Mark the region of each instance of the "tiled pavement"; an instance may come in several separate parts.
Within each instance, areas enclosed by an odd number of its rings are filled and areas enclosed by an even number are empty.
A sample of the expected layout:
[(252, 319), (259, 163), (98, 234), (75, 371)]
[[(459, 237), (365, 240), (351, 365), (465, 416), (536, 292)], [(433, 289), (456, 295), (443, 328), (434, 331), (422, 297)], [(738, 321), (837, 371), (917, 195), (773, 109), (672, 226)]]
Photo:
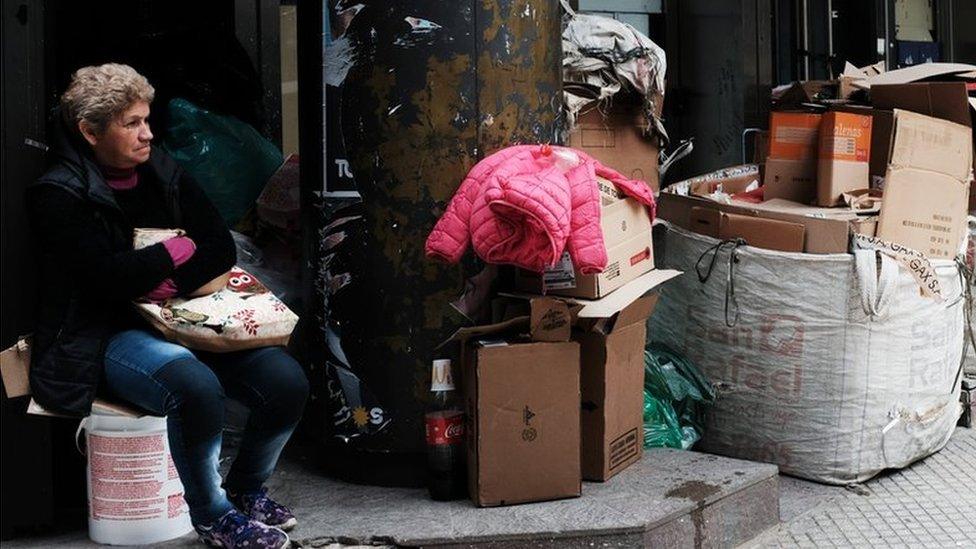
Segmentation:
[(915, 548), (976, 548), (976, 430), (959, 428), (943, 451), (905, 469), (888, 473), (864, 484), (849, 488), (832, 488), (786, 478), (781, 483), (781, 518), (785, 521), (778, 527), (745, 546), (752, 548), (855, 548), (868, 547)]

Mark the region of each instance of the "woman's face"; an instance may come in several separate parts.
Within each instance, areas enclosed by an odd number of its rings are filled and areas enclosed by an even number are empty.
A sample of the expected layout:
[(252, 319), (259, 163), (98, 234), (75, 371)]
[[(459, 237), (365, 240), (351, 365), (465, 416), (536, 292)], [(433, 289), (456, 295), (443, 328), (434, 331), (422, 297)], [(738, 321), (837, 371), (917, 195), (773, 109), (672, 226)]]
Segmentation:
[(94, 132), (92, 127), (84, 121), (79, 122), (81, 133), (92, 147), (96, 158), (101, 165), (122, 169), (132, 168), (148, 160), (151, 148), (150, 143), (153, 137), (149, 127), (148, 118), (150, 111), (148, 102), (139, 101), (132, 104), (117, 117), (110, 122), (103, 132), (99, 133)]

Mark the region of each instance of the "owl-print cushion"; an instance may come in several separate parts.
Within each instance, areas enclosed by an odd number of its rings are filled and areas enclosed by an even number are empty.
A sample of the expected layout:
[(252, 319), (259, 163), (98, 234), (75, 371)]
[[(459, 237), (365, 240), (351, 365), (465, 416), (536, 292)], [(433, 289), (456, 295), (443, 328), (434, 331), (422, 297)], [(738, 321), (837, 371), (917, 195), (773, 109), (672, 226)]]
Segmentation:
[[(140, 313), (168, 339), (192, 349), (216, 352), (227, 352), (274, 345), (287, 345), (299, 317), (289, 309), (253, 275), (242, 269), (234, 267), (224, 288), (208, 295), (192, 298), (172, 298), (159, 302), (141, 300), (134, 303)], [(181, 234), (178, 230), (137, 229), (134, 242), (137, 249)]]

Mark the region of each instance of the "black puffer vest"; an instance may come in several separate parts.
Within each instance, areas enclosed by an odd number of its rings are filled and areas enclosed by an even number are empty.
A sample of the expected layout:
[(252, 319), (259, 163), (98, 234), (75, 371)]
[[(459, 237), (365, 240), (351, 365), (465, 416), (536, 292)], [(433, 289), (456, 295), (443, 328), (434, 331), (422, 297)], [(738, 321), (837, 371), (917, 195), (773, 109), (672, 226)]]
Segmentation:
[[(105, 348), (108, 340), (118, 329), (119, 304), (106, 303), (97, 296), (85, 295), (74, 285), (64, 281), (72, 266), (66, 265), (55, 254), (38, 249), (40, 290), (37, 324), (34, 336), (30, 380), (33, 397), (47, 409), (66, 414), (84, 416), (90, 412), (102, 373)], [(87, 146), (70, 137), (62, 124), (55, 124), (51, 150), (53, 163), (51, 168), (27, 189), (42, 185), (55, 185), (70, 192), (92, 208), (101, 230), (85, 237), (102, 240), (113, 250), (123, 251), (132, 249), (132, 230), (127, 227), (113, 193), (89, 153)], [(148, 162), (137, 168), (141, 183), (159, 184), (166, 202), (161, 206), (170, 208), (174, 220), (180, 221), (178, 186), (181, 170), (174, 160), (154, 147)]]

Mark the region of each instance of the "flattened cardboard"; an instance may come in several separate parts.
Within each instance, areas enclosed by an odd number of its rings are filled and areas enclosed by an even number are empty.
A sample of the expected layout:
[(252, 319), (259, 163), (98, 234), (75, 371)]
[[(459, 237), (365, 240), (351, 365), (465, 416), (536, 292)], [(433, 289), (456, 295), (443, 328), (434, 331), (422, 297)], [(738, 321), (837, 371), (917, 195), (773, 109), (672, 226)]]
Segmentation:
[(871, 101), (874, 108), (889, 110), (902, 109), (946, 120), (969, 127), (972, 125), (965, 82), (925, 82), (921, 83), (878, 85), (871, 88)]
[(854, 85), (855, 82), (885, 72), (885, 62), (881, 61), (873, 65), (857, 68), (849, 62), (845, 62), (845, 67), (843, 72), (839, 79), (839, 86), (838, 99), (849, 99), (854, 92), (858, 90)]
[(665, 269), (655, 269), (641, 276), (602, 299), (590, 301), (589, 300), (569, 299), (570, 303), (577, 303), (584, 306), (578, 311), (578, 317), (582, 319), (589, 318), (608, 318), (621, 311), (645, 295), (654, 288), (675, 277), (681, 275), (681, 271)]
[(972, 148), (972, 139), (968, 127), (905, 110), (895, 110), (895, 129), (890, 154), (889, 167), (909, 167), (944, 174), (960, 181), (967, 181), (971, 170)]
[(580, 343), (581, 359), (581, 457), (582, 475), (585, 480), (606, 481), (640, 459), (643, 452), (643, 398), (644, 348), (646, 337), (646, 320), (652, 312), (657, 295), (640, 298), (620, 312), (609, 335), (594, 330), (574, 332), (574, 339)]
[[(102, 399), (95, 399), (92, 404), (92, 413), (94, 414), (135, 418), (145, 417), (149, 415), (138, 409), (124, 404), (106, 401)], [(77, 416), (71, 416), (51, 411), (43, 407), (32, 398), (29, 402), (26, 413), (30, 415), (36, 415), (48, 417), (69, 418), (74, 418)]]
[(976, 65), (957, 63), (926, 63), (901, 69), (890, 71), (855, 82), (854, 86), (864, 89), (869, 89), (876, 85), (889, 84), (904, 84), (940, 76), (947, 76), (970, 72), (976, 70)]
[(847, 253), (849, 246), (850, 222), (858, 217), (855, 213), (845, 209), (813, 207), (785, 200), (775, 199), (758, 204), (736, 201), (729, 205), (697, 197), (681, 195), (669, 192), (661, 192), (658, 201), (658, 216), (688, 230), (692, 230), (691, 219), (691, 208), (696, 207), (713, 208), (725, 212), (743, 215), (750, 215), (802, 224), (806, 229), (804, 249), (804, 253), (825, 254)]
[(941, 174), (910, 168), (903, 168), (890, 172), (886, 183), (885, 198), (877, 231), (878, 238), (916, 250), (931, 258), (951, 259), (959, 253), (962, 240), (965, 235), (965, 216), (969, 189), (968, 185)]
[(734, 214), (722, 212), (718, 238), (722, 240), (741, 238), (750, 246), (759, 248), (789, 252), (802, 252), (804, 248), (805, 227), (801, 224), (759, 217)]
[(914, 249), (930, 257), (939, 258), (953, 258), (960, 250), (966, 229), (966, 210), (973, 157), (971, 132), (969, 128), (955, 123), (907, 111), (896, 110), (894, 135), (892, 144), (883, 205), (876, 235), (884, 240)]
[(575, 342), (537, 342), (483, 347), (473, 341), (463, 359), (467, 414), (470, 421), (467, 447), (469, 492), (473, 502), (482, 507), (541, 501), (579, 496), (581, 492), (580, 449), (580, 390), (579, 345)]
[(831, 111), (824, 114), (820, 130), (817, 175), (817, 204), (826, 207), (834, 206), (842, 203), (842, 194), (854, 190), (868, 188), (870, 184), (869, 164), (871, 147), (872, 117), (846, 112)]

